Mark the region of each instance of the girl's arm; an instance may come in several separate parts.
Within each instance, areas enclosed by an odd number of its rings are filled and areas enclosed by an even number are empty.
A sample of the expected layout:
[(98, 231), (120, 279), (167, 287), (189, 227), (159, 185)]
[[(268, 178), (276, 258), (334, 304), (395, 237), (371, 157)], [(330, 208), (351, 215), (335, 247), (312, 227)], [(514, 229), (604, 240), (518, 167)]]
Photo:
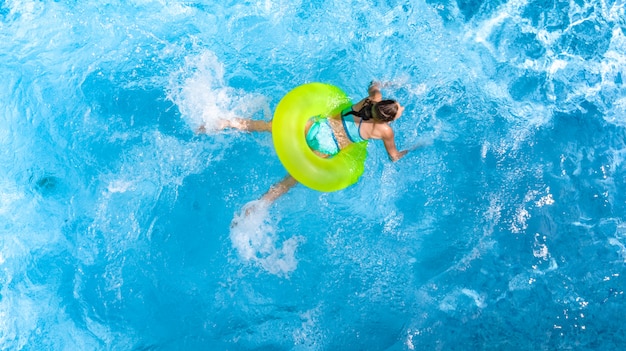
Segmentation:
[(360, 110), (363, 106), (368, 100), (373, 103), (378, 102), (382, 100), (382, 95), (380, 89), (381, 86), (379, 82), (375, 81), (372, 81), (369, 86), (368, 89), (368, 97), (364, 98), (354, 105), (354, 110), (356, 111)]
[(380, 90), (381, 89), (381, 85), (380, 83), (376, 81), (372, 81), (369, 86), (368, 88), (368, 92), (369, 98), (372, 102), (378, 102), (382, 100), (382, 94)]
[(395, 142), (395, 138), (393, 130), (390, 126), (383, 131), (381, 140), (382, 139), (385, 147), (390, 159), (394, 162), (398, 160), (407, 154), (409, 150), (398, 151)]

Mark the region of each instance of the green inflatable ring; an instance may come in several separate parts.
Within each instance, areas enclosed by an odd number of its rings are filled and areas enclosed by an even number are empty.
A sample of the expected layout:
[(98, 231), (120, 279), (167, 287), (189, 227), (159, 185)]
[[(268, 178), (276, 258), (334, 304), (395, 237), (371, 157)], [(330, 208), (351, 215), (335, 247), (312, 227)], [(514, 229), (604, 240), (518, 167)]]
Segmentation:
[(320, 116), (337, 116), (345, 108), (351, 106), (351, 101), (341, 89), (331, 85), (320, 83), (309, 83), (298, 86), (286, 94), (279, 103), (274, 114), (272, 126), (272, 132), (273, 142), (279, 159), (291, 176), (306, 186), (319, 191), (330, 192), (343, 189), (357, 182), (364, 170), (364, 165), (367, 154), (366, 150), (367, 141), (351, 144), (331, 158), (323, 158), (316, 155), (307, 144), (305, 136), (305, 130), (307, 122), (311, 117)]

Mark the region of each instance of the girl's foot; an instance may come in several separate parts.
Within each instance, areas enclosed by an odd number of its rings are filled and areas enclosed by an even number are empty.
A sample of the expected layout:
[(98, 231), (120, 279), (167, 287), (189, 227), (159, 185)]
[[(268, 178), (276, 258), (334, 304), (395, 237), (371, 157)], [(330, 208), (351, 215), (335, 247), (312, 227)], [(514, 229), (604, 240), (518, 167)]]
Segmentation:
[(244, 130), (248, 130), (247, 125), (247, 121), (239, 118), (234, 118), (236, 119), (228, 120), (220, 120), (218, 126), (218, 130), (231, 129)]
[(227, 129), (239, 129), (241, 130), (245, 128), (242, 123), (236, 120), (232, 121), (233, 120), (218, 120), (214, 128), (209, 128), (205, 123), (194, 130), (196, 134), (207, 134), (210, 132), (218, 132)]
[(207, 134), (207, 131), (205, 125), (203, 125), (199, 126), (199, 127), (195, 129), (195, 134)]

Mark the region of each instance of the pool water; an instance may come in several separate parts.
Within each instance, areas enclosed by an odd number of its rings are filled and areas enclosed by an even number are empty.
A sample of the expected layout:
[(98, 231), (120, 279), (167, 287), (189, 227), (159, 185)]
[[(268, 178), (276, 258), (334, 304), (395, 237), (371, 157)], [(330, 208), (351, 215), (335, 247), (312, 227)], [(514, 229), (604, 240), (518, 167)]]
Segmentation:
[[(0, 0), (0, 295), (0, 348), (12, 350), (622, 350), (626, 345), (626, 194), (626, 13), (624, 0), (398, 1), (222, 1), (114, 0), (94, 1)], [(389, 83), (383, 95), (399, 100), (407, 109), (393, 125), (399, 149), (421, 146), (396, 163), (389, 162), (382, 141), (369, 142), (365, 173), (357, 184), (335, 193), (320, 193), (298, 185), (270, 206), (256, 200), (287, 174), (275, 155), (270, 133), (215, 132), (220, 120), (244, 117), (269, 121), (280, 98), (301, 83), (319, 81), (340, 86), (354, 101), (364, 97), (372, 79)], [(203, 124), (210, 132), (204, 136), (193, 132)]]

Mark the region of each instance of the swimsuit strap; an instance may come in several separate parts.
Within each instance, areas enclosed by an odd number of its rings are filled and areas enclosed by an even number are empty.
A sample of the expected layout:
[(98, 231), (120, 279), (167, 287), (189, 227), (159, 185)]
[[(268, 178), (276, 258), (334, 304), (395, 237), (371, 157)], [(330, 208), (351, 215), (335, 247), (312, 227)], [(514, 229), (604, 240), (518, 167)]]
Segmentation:
[[(358, 117), (362, 120), (369, 120), (373, 118), (372, 109), (374, 105), (369, 98), (366, 98), (364, 104), (360, 110), (358, 111), (354, 111), (353, 107), (354, 105), (347, 108), (342, 111), (341, 116), (344, 117), (348, 115), (353, 115)], [(344, 114), (344, 111), (348, 111), (346, 112)]]
[[(360, 129), (363, 118), (361, 118), (357, 128), (354, 118), (355, 113), (346, 113), (345, 115), (342, 111), (342, 123), (346, 134), (350, 141), (354, 143), (360, 142), (366, 140), (362, 137), (360, 133)], [(347, 121), (347, 116), (352, 114), (351, 121)]]

